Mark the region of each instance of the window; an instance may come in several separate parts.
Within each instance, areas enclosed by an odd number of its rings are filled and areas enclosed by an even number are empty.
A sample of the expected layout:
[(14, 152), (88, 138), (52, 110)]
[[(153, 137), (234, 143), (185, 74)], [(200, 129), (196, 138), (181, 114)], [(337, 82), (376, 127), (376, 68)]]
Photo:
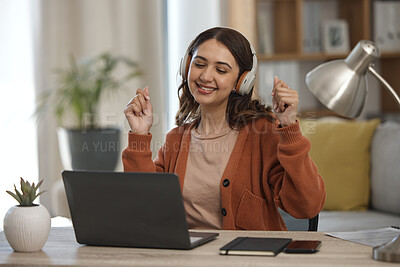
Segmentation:
[(168, 98), (168, 129), (175, 127), (175, 116), (179, 106), (179, 101), (177, 95), (177, 89), (180, 82), (180, 78), (178, 73), (180, 61), (184, 54), (189, 43), (203, 30), (216, 26), (221, 25), (221, 5), (220, 1), (210, 0), (204, 0), (200, 1), (196, 0), (166, 0), (167, 17), (167, 58)]
[(9, 0), (0, 2), (0, 34), (1, 38), (0, 47), (0, 90), (1, 94), (0, 101), (0, 123), (1, 127), (0, 136), (1, 147), (0, 160), (1, 164), (0, 193), (0, 229), (2, 229), (3, 218), (8, 209), (12, 206), (18, 203), (4, 191), (7, 190), (12, 190), (14, 183), (19, 189), (19, 181), (20, 177), (36, 183), (38, 180), (38, 169), (37, 150), (36, 129), (35, 124), (32, 118), (35, 103), (33, 75), (33, 46), (31, 28), (31, 8), (29, 0), (17, 1)]

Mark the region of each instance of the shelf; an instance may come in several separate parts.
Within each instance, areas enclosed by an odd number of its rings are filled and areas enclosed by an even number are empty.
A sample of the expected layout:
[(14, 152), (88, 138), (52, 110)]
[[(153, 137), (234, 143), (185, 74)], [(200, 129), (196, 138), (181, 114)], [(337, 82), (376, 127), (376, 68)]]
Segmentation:
[(384, 59), (400, 59), (400, 51), (398, 52), (381, 52), (381, 57), (379, 58)]
[(347, 57), (347, 54), (326, 54), (322, 53), (312, 54), (305, 54), (289, 53), (284, 53), (286, 54), (263, 55), (258, 55), (258, 60), (261, 61), (293, 61), (291, 60), (298, 61), (323, 61), (337, 59), (343, 59)]
[[(259, 62), (292, 61), (312, 62), (317, 61), (327, 61), (346, 58), (351, 50), (361, 40), (372, 40), (373, 20), (372, 16), (373, 6), (373, 0), (228, 0), (228, 25), (241, 31), (253, 44), (257, 52)], [(349, 44), (350, 48), (348, 53), (334, 54), (319, 53), (308, 54), (305, 52), (320, 51), (323, 49), (311, 50), (304, 46), (304, 38), (310, 32), (315, 32), (314, 26), (319, 24), (306, 20), (310, 15), (314, 9), (309, 6), (317, 2), (317, 10), (325, 17), (321, 19), (339, 19), (347, 21), (349, 33)], [(382, 76), (400, 95), (400, 78), (398, 74), (400, 67), (400, 51), (392, 52), (382, 52), (379, 62)], [(399, 112), (399, 108), (387, 91), (382, 89), (380, 108), (382, 112)]]
[[(286, 53), (285, 54), (281, 53), (283, 54), (278, 54), (268, 55), (258, 54), (257, 56), (259, 61), (315, 61), (324, 61), (338, 59), (342, 59), (346, 58), (348, 54), (324, 54), (326, 53), (309, 54)], [(400, 52), (383, 52), (380, 58), (383, 59), (400, 59)]]
[[(307, 51), (303, 44), (305, 32), (304, 24), (308, 17), (309, 13), (317, 7), (317, 11), (321, 11), (324, 8), (331, 8), (333, 16), (338, 19), (347, 20), (349, 29), (349, 41), (350, 47), (354, 47), (362, 39), (370, 40), (370, 29), (369, 25), (370, 17), (370, 5), (369, 0), (333, 0), (329, 1), (319, 0), (254, 0), (252, 5), (255, 10), (256, 18), (247, 18), (255, 23), (257, 34), (255, 40), (260, 60), (265, 61), (295, 60), (306, 61), (331, 60), (337, 58), (345, 58), (348, 53), (334, 54), (328, 54), (323, 52), (319, 52), (322, 48), (311, 51)], [(317, 16), (316, 19), (321, 22), (325, 19)], [(230, 16), (240, 16), (239, 12)], [(314, 27), (310, 31), (316, 31), (319, 29)], [(273, 52), (273, 54), (263, 54), (261, 53)], [(273, 25), (272, 28), (264, 25)], [(311, 53), (315, 52), (317, 54), (308, 54), (307, 52)], [(242, 0), (241, 3), (249, 1)], [(270, 36), (269, 39), (264, 36)], [(306, 3), (308, 6), (305, 10)], [(312, 2), (313, 6), (309, 6)], [(305, 13), (307, 9), (308, 13)]]

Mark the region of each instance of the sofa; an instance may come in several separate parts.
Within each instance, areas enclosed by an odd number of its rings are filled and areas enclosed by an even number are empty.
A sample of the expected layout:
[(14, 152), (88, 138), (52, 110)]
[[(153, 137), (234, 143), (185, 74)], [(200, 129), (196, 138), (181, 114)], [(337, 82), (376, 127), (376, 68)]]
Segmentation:
[[(318, 231), (328, 232), (365, 230), (383, 228), (391, 226), (400, 226), (400, 174), (400, 122), (388, 121), (380, 119), (356, 120), (347, 120), (335, 117), (329, 117), (319, 118), (307, 116), (308, 117), (299, 118), (302, 132), (311, 141), (311, 149), (310, 154), (325, 182), (327, 193), (326, 202), (323, 210), (319, 215)], [(52, 226), (66, 226), (71, 224), (68, 219), (62, 217), (52, 218)], [(69, 213), (63, 216), (69, 217)]]
[(318, 231), (330, 232), (341, 231), (352, 231), (383, 228), (393, 226), (400, 226), (400, 166), (400, 122), (386, 121), (378, 118), (363, 120), (349, 120), (335, 117), (319, 118), (308, 117), (300, 118), (301, 128), (304, 135), (309, 138), (311, 145), (310, 155), (317, 166), (325, 182), (327, 194), (325, 206), (319, 216), (319, 224)]

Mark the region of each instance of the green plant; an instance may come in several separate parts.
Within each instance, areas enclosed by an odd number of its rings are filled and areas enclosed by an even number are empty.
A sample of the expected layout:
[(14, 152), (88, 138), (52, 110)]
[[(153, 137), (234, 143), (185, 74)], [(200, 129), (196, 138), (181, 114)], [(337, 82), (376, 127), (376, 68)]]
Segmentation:
[(21, 177), (20, 183), (21, 185), (21, 192), (18, 191), (14, 183), (14, 186), (15, 194), (12, 192), (7, 190), (6, 192), (16, 199), (22, 207), (23, 206), (34, 206), (33, 201), (40, 195), (46, 191), (41, 191), (40, 193), (36, 193), (38, 189), (44, 181), (42, 179), (35, 187), (35, 183), (30, 184), (28, 181), (23, 181), (25, 180)]
[[(57, 85), (56, 89), (47, 91), (39, 97), (39, 102), (34, 116), (41, 117), (50, 105), (54, 105), (54, 113), (60, 125), (67, 111), (72, 112), (77, 120), (76, 128), (83, 129), (93, 129), (98, 128), (96, 117), (98, 110), (100, 98), (105, 92), (115, 91), (123, 87), (125, 83), (141, 74), (138, 64), (128, 58), (120, 56), (114, 56), (109, 53), (103, 53), (95, 57), (84, 61), (77, 62), (73, 56), (70, 56), (70, 65), (68, 69), (57, 70)], [(127, 69), (123, 75), (117, 76), (121, 71), (120, 65), (124, 65)]]

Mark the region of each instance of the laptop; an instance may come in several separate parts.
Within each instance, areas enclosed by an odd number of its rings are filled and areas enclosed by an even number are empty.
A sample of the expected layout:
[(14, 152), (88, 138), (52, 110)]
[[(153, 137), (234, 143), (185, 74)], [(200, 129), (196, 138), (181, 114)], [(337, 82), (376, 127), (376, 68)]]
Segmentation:
[(177, 249), (191, 249), (214, 239), (218, 236), (218, 233), (194, 232), (189, 232), (178, 177), (175, 173), (150, 173), (87, 171), (63, 171), (62, 175), (77, 242), (81, 244), (106, 246)]

